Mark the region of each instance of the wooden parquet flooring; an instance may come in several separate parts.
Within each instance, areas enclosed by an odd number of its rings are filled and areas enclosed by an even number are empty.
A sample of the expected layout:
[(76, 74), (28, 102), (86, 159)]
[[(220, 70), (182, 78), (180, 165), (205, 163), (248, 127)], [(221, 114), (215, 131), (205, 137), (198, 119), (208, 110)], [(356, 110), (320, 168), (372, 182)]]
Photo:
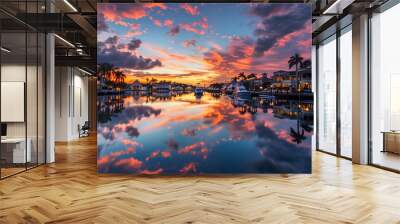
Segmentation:
[(7, 179), (0, 181), (0, 223), (155, 223), (210, 223), (214, 224), (225, 223), (387, 223), (400, 223), (400, 175), (368, 166), (352, 165), (350, 161), (336, 158), (316, 151), (313, 155), (313, 175), (254, 175), (187, 177), (150, 177), (122, 175), (97, 175), (96, 170), (96, 141), (94, 136), (68, 144), (57, 144), (57, 163), (40, 167)]

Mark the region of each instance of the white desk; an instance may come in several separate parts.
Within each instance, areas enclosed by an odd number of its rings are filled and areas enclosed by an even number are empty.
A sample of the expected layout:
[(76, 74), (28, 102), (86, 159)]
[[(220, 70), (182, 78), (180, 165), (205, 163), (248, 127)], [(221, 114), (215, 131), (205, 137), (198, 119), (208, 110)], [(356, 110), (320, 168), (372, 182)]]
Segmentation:
[(27, 139), (28, 145), (27, 143), (26, 152), (25, 149), (25, 138), (4, 138), (6, 139), (1, 139), (1, 143), (3, 148), (4, 146), (8, 147), (13, 144), (13, 149), (12, 147), (13, 153), (13, 158), (12, 162), (15, 163), (20, 163), (31, 162), (31, 143), (32, 143), (30, 138)]

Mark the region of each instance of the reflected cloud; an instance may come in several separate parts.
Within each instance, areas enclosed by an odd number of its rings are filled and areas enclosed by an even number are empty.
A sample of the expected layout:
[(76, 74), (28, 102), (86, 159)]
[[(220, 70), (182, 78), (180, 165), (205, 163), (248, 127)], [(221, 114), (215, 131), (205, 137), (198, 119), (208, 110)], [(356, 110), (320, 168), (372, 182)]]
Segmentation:
[[(262, 108), (255, 109), (253, 114), (249, 112), (241, 113), (240, 107), (235, 107), (229, 98), (222, 95), (218, 99), (206, 93), (199, 103), (194, 100), (194, 94), (185, 94), (164, 99), (156, 99), (152, 101), (146, 101), (146, 96), (138, 96), (136, 101), (130, 96), (123, 98), (124, 109), (113, 114), (110, 121), (99, 124), (99, 150), (98, 167), (99, 172), (112, 172), (149, 174), (172, 173), (180, 173), (184, 174), (210, 172), (238, 172), (237, 169), (246, 169), (242, 172), (250, 172), (263, 173), (267, 172), (278, 173), (306, 173), (311, 171), (311, 154), (309, 149), (311, 134), (302, 127), (310, 122), (302, 121), (296, 122), (295, 117), (277, 110), (271, 110), (267, 113), (262, 113)], [(280, 102), (278, 106), (291, 105), (295, 108), (297, 104)], [(298, 135), (302, 138), (300, 142), (292, 140)], [(240, 156), (241, 160), (235, 160), (236, 156)], [(232, 160), (232, 164), (225, 161)], [(218, 158), (219, 162), (214, 162)]]
[(181, 169), (180, 168), (180, 173), (185, 174), (192, 173), (196, 173), (197, 171), (197, 167), (196, 163), (192, 162), (186, 165)]
[(131, 158), (120, 159), (113, 164), (116, 166), (121, 166), (126, 169), (130, 170), (134, 169), (132, 170), (138, 169), (142, 166), (143, 162), (137, 159), (131, 157)]
[(173, 150), (177, 150), (179, 148), (179, 144), (176, 140), (172, 139), (169, 139), (166, 144), (167, 144), (168, 147)]

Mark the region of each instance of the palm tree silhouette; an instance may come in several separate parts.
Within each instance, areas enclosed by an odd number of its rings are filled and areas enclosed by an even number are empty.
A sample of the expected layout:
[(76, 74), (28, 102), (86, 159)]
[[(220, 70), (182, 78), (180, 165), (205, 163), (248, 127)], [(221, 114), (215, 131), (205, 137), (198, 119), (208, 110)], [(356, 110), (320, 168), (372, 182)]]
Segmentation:
[(309, 59), (305, 59), (307, 60), (304, 60), (300, 66), (300, 68), (307, 68), (311, 67), (311, 60)]
[(303, 63), (303, 58), (297, 53), (290, 57), (290, 58), (288, 62), (289, 68), (290, 69), (294, 66), (295, 66), (296, 72), (296, 78), (297, 80), (296, 89), (299, 93), (300, 92), (299, 89), (300, 80), (299, 79), (299, 75), (298, 71), (299, 67), (301, 67)]
[(242, 72), (238, 74), (238, 79), (245, 80), (247, 79), (246, 75)]
[(305, 132), (303, 126), (300, 132), (300, 125), (301, 121), (300, 117), (301, 111), (298, 107), (297, 116), (297, 128), (296, 132), (291, 126), (290, 129), (290, 136), (293, 138), (292, 141), (298, 144), (302, 142), (302, 141), (306, 139), (305, 135), (304, 137)]
[(252, 73), (248, 75), (247, 78), (247, 79), (251, 79), (256, 78), (256, 74)]
[(115, 71), (114, 76), (115, 80), (115, 84), (122, 88), (122, 86), (125, 82), (126, 76), (122, 71), (118, 70), (119, 71)]
[(99, 65), (98, 70), (98, 75), (101, 82), (102, 83), (110, 83), (112, 82), (112, 78), (114, 74), (117, 69), (118, 68), (113, 65), (108, 63), (103, 63)]

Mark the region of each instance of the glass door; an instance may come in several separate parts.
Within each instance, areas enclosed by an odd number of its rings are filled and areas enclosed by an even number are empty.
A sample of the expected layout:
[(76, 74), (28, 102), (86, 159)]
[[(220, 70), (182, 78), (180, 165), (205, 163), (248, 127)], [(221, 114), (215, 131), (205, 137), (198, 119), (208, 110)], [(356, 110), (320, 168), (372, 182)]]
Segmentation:
[(339, 40), (340, 44), (339, 57), (340, 65), (340, 108), (340, 155), (344, 157), (351, 158), (352, 156), (352, 31), (351, 25), (340, 31), (342, 32)]
[(399, 98), (400, 94), (400, 71), (398, 55), (400, 51), (400, 34), (396, 28), (400, 19), (400, 3), (382, 12), (374, 14), (371, 20), (371, 71), (370, 86), (371, 90), (370, 99), (370, 138), (371, 142), (370, 157), (370, 162), (375, 165), (394, 170), (400, 171), (400, 102)]
[(318, 115), (318, 132), (317, 134), (318, 150), (336, 154), (337, 146), (336, 104), (337, 89), (336, 85), (337, 81), (336, 62), (336, 34), (319, 45), (318, 50), (318, 55), (317, 59), (318, 67), (318, 105), (317, 111)]

